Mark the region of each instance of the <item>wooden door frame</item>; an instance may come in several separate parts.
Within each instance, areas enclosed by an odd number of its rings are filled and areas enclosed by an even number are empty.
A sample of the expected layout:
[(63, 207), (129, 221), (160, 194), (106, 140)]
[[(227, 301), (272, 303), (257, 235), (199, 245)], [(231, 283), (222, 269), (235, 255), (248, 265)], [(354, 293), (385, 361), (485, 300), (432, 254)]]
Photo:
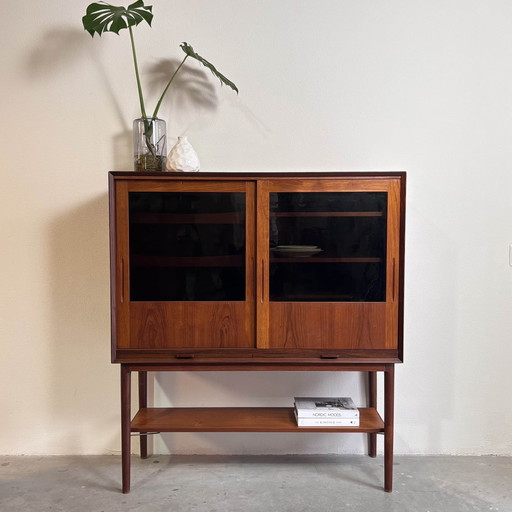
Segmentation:
[[(244, 348), (254, 348), (256, 343), (255, 322), (255, 287), (254, 280), (256, 272), (254, 266), (256, 220), (255, 219), (255, 194), (256, 188), (254, 180), (226, 180), (213, 182), (199, 179), (189, 180), (117, 180), (110, 174), (111, 265), (112, 341), (112, 362), (119, 362), (118, 353), (142, 349), (131, 345), (130, 341), (134, 335), (130, 331), (131, 318), (143, 304), (155, 304), (155, 314), (165, 317), (178, 306), (188, 310), (193, 306), (184, 302), (138, 302), (131, 304), (130, 299), (129, 225), (128, 196), (129, 192), (240, 192), (246, 195), (245, 229), (245, 300), (232, 302), (200, 301), (192, 303), (210, 311), (210, 317), (215, 318), (216, 309), (222, 306), (226, 312), (224, 316), (229, 317), (236, 309), (238, 318), (244, 320), (243, 335), (236, 337), (244, 344)], [(159, 350), (172, 350), (179, 347), (142, 347)], [(232, 346), (226, 347), (220, 346), (214, 348), (238, 348)]]
[[(290, 348), (273, 346), (270, 339), (269, 331), (272, 319), (269, 295), (269, 282), (270, 260), (268, 247), (270, 236), (270, 193), (277, 192), (306, 193), (313, 192), (384, 192), (388, 194), (387, 208), (386, 299), (385, 303), (367, 303), (367, 310), (373, 304), (374, 314), (376, 319), (385, 315), (385, 325), (384, 344), (378, 349), (398, 350), (401, 354), (401, 314), (403, 287), (403, 246), (399, 245), (403, 237), (403, 207), (401, 183), (404, 176), (389, 176), (369, 177), (364, 179), (354, 176), (333, 179), (322, 177), (317, 179), (310, 177), (306, 178), (276, 179), (271, 178), (258, 180), (256, 197), (257, 211), (256, 273), (257, 349), (282, 348)], [(338, 306), (339, 309), (349, 306)], [(354, 303), (339, 303), (349, 305)], [(367, 347), (372, 349), (377, 347)]]

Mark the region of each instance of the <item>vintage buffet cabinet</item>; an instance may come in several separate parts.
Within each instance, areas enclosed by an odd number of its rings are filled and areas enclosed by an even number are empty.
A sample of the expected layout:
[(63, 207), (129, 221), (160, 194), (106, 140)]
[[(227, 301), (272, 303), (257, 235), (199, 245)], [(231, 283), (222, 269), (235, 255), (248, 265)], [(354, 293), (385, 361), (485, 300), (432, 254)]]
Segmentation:
[[(110, 208), (112, 340), (112, 361), (121, 365), (122, 492), (130, 491), (130, 471), (131, 433), (140, 433), (141, 457), (147, 457), (147, 434), (158, 432), (360, 432), (368, 435), (369, 455), (375, 458), (377, 433), (384, 436), (384, 490), (392, 491), (394, 391), (394, 365), (403, 361), (403, 327), (405, 172), (255, 173), (151, 173), (113, 172), (109, 174)], [(185, 371), (364, 371), (368, 377), (368, 403), (360, 411), (359, 427), (297, 427), (292, 408), (165, 408), (148, 406), (146, 372)], [(131, 414), (131, 372), (138, 372), (138, 412)], [(384, 415), (377, 411), (377, 372), (384, 372)]]

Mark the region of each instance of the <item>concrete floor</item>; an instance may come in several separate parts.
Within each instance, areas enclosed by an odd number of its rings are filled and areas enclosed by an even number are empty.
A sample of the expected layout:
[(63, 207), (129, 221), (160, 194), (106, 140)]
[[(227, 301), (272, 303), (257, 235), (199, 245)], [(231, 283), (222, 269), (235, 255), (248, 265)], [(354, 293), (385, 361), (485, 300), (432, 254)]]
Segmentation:
[(305, 511), (395, 511), (405, 512), (512, 511), (512, 457), (395, 456), (394, 493), (383, 492), (383, 459), (373, 459), (363, 456), (155, 456), (143, 461), (136, 456), (132, 457), (132, 492), (126, 496), (120, 493), (120, 458), (116, 456), (80, 456), (52, 457), (0, 456), (0, 512), (83, 511), (92, 512), (139, 511), (257, 512), (278, 511), (300, 512)]

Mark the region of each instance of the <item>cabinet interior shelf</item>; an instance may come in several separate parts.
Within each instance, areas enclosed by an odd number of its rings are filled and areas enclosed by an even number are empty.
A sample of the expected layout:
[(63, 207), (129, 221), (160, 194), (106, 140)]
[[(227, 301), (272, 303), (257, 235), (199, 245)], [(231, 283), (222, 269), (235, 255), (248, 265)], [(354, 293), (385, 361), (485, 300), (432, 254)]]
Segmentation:
[[(152, 255), (135, 255), (131, 257), (134, 266), (143, 267), (235, 267), (244, 265), (244, 255), (205, 256), (201, 257), (190, 256), (179, 257)], [(270, 257), (271, 263), (379, 263), (384, 260), (381, 258), (354, 258), (320, 257)]]
[(135, 266), (142, 267), (148, 266), (149, 267), (234, 267), (243, 266), (245, 259), (244, 255), (228, 255), (214, 256), (192, 257), (179, 257), (152, 255), (134, 255), (131, 260)]
[(370, 211), (368, 212), (271, 212), (271, 217), (383, 217), (383, 211)]
[(131, 213), (130, 222), (134, 224), (221, 224), (245, 224), (245, 215), (238, 212), (224, 212), (222, 213), (190, 213), (186, 214), (174, 213)]
[(340, 432), (378, 433), (384, 431), (384, 422), (375, 408), (360, 408), (360, 425), (347, 427), (298, 427), (294, 415), (294, 409), (290, 407), (280, 408), (229, 408), (141, 408), (131, 422), (131, 432), (320, 432)]
[(382, 258), (365, 257), (363, 258), (349, 258), (327, 257), (271, 257), (270, 260), (273, 263), (292, 263), (290, 262), (299, 263), (379, 263), (383, 261)]

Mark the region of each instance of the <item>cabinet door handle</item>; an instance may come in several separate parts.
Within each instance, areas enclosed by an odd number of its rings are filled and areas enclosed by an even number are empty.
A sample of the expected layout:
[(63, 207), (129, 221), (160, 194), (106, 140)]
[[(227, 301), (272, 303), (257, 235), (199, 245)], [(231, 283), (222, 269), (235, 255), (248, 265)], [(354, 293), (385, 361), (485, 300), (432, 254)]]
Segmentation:
[(124, 303), (125, 295), (125, 267), (124, 258), (122, 258), (121, 261), (121, 303)]
[(261, 303), (264, 303), (265, 297), (264, 298), (265, 282), (265, 263), (263, 259), (261, 261)]
[(339, 355), (337, 354), (321, 354), (320, 357), (322, 359), (338, 359), (339, 357)]
[(193, 359), (195, 357), (194, 354), (189, 354), (186, 353), (182, 354), (176, 354), (175, 357), (177, 359)]
[(392, 302), (395, 302), (395, 290), (396, 272), (396, 262), (395, 258), (393, 258), (392, 265)]

